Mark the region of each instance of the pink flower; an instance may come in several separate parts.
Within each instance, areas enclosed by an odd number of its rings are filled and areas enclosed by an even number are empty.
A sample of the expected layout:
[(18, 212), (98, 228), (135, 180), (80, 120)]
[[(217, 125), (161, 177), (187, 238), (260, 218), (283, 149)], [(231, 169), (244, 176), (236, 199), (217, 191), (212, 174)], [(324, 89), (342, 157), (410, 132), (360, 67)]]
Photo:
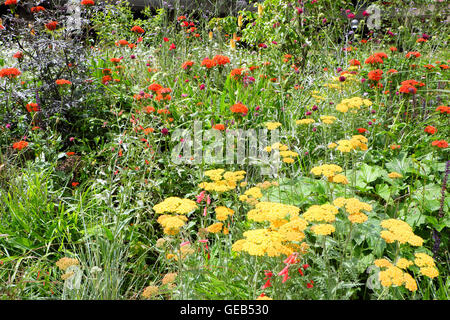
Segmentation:
[(182, 247), (190, 243), (190, 241), (184, 241), (186, 242), (182, 242), (180, 245), (180, 247)]
[(202, 191), (197, 197), (197, 201), (196, 199), (197, 203), (198, 203), (202, 202), (205, 196), (206, 192), (207, 191)]

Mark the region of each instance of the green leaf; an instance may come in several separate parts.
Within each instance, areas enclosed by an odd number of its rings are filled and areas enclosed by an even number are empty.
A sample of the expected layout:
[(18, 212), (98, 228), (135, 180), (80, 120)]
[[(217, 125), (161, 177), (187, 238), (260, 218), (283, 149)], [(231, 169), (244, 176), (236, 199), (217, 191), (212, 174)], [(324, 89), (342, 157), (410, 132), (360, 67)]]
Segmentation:
[(391, 195), (391, 191), (388, 185), (384, 184), (377, 184), (375, 190), (376, 188), (376, 194), (377, 194), (386, 201), (388, 201)]

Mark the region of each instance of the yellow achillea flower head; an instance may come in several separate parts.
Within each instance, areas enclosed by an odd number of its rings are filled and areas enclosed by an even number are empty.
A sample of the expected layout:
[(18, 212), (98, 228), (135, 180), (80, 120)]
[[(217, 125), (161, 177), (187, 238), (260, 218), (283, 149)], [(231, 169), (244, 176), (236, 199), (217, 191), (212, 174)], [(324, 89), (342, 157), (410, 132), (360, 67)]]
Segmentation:
[(336, 207), (340, 208), (344, 208), (349, 214), (357, 214), (361, 212), (361, 210), (370, 211), (372, 211), (372, 206), (366, 203), (362, 202), (355, 198), (350, 198), (346, 199), (346, 198), (339, 197), (334, 200), (333, 203)]
[(336, 143), (332, 142), (333, 143), (328, 144), (328, 146), (326, 146), (330, 149), (333, 149), (337, 147), (338, 145)]
[(434, 278), (438, 276), (439, 276), (439, 272), (437, 268), (433, 267), (423, 267), (419, 269), (421, 274), (430, 278)]
[(157, 220), (157, 222), (161, 224), (163, 226), (164, 230), (163, 230), (165, 234), (170, 235), (175, 235), (179, 233), (179, 229), (183, 226), (184, 226), (187, 219), (185, 216), (175, 215), (176, 216), (166, 215), (161, 215)]
[(396, 262), (396, 266), (400, 268), (401, 269), (406, 269), (413, 264), (413, 262), (408, 260), (404, 258), (401, 258)]
[(388, 243), (393, 243), (394, 241), (398, 241), (402, 244), (408, 243), (414, 246), (422, 246), (423, 242), (422, 238), (414, 234), (411, 227), (405, 222), (397, 219), (389, 219), (381, 221), (381, 226), (388, 230), (383, 230), (380, 234), (383, 239)]
[(296, 124), (299, 125), (306, 125), (311, 124), (315, 122), (315, 120), (310, 118), (306, 118), (308, 119), (304, 119), (296, 120)]
[(294, 162), (295, 162), (295, 160), (291, 158), (287, 157), (285, 158), (284, 158), (281, 160), (285, 163), (290, 164)]
[(278, 128), (278, 127), (282, 125), (280, 122), (266, 122), (265, 125), (268, 130), (274, 130)]
[(222, 223), (218, 222), (220, 223), (215, 223), (207, 227), (207, 231), (210, 233), (217, 233), (221, 231), (223, 226), (223, 223)]
[(311, 230), (314, 234), (319, 235), (329, 235), (335, 231), (335, 227), (333, 225), (329, 224), (319, 224), (311, 227)]
[(178, 273), (168, 273), (163, 277), (162, 282), (163, 285), (167, 284), (172, 283), (176, 280), (177, 274)]
[(400, 173), (393, 171), (395, 172), (392, 172), (388, 174), (389, 178), (394, 179), (401, 178), (403, 177)]
[(78, 260), (73, 258), (64, 257), (60, 259), (54, 264), (61, 270), (64, 271), (71, 266), (78, 265), (79, 265), (79, 261)]
[(198, 208), (198, 207), (194, 201), (187, 199), (183, 199), (176, 197), (169, 197), (162, 202), (154, 206), (153, 209), (157, 214), (167, 213), (186, 214), (193, 211)]
[(393, 266), (391, 262), (386, 259), (382, 258), (383, 259), (376, 259), (374, 262), (374, 264), (380, 268), (384, 267), (388, 267)]
[(328, 204), (323, 204), (325, 205), (312, 205), (310, 208), (309, 206), (308, 210), (301, 216), (308, 221), (325, 222), (334, 222), (335, 220), (335, 216), (338, 212), (337, 208), (333, 206)]
[(435, 267), (435, 263), (432, 257), (425, 253), (415, 253), (415, 257), (414, 264), (418, 266), (419, 267)]
[(359, 97), (352, 97), (354, 98), (343, 99), (340, 103), (336, 105), (336, 110), (341, 111), (339, 112), (345, 113), (350, 110), (355, 113), (357, 109), (358, 110), (363, 106), (371, 106), (372, 102), (368, 99), (363, 99)]
[(142, 297), (148, 299), (154, 296), (158, 293), (159, 289), (157, 286), (146, 286), (148, 287), (144, 288), (142, 295)]
[(261, 189), (257, 187), (252, 187), (244, 192), (244, 195), (246, 195), (253, 198), (258, 199), (263, 197), (263, 194), (261, 193)]
[(324, 116), (320, 116), (320, 120), (321, 119), (323, 123), (328, 124), (333, 124), (336, 119), (337, 121), (337, 118), (333, 116), (325, 115)]
[(234, 210), (228, 208), (223, 206), (218, 206), (220, 207), (216, 207), (215, 211), (216, 215), (216, 218), (220, 221), (225, 221), (228, 217), (234, 214)]
[(267, 221), (272, 222), (284, 219), (288, 217), (292, 218), (299, 215), (300, 209), (294, 206), (279, 203), (269, 202), (259, 202), (255, 207), (255, 209), (250, 210), (247, 215), (248, 219), (253, 221), (260, 222)]
[(339, 174), (329, 178), (330, 183), (331, 182), (343, 184), (345, 185), (349, 183), (349, 182), (346, 176), (341, 174)]
[(221, 180), (222, 178), (222, 174), (226, 171), (223, 169), (217, 169), (213, 170), (209, 170), (204, 172), (204, 175), (209, 177), (211, 180), (216, 181)]
[(320, 175), (322, 175), (328, 178), (332, 177), (338, 173), (342, 172), (344, 170), (340, 166), (332, 164), (325, 164), (320, 166), (314, 167), (311, 169), (311, 173), (312, 173), (317, 176)]
[(244, 237), (246, 238), (236, 241), (232, 246), (232, 250), (236, 252), (244, 251), (251, 255), (258, 256), (263, 256), (266, 254), (270, 257), (276, 257), (282, 255), (282, 254), (287, 255), (291, 254), (294, 251), (283, 244), (287, 239), (277, 231), (273, 231), (266, 229), (257, 229), (244, 232)]

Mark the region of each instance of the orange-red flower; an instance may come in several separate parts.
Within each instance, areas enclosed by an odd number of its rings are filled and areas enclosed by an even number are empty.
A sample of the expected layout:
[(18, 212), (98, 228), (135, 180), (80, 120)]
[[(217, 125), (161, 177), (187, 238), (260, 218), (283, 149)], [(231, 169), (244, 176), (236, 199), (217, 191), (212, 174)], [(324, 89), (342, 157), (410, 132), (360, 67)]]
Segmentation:
[(19, 150), (19, 151), (23, 149), (28, 146), (28, 142), (22, 140), (22, 141), (17, 142), (13, 144), (13, 148)]
[(244, 68), (237, 68), (232, 70), (231, 69), (230, 76), (230, 77), (236, 80), (242, 75), (242, 70), (243, 72)]
[(7, 5), (15, 5), (17, 4), (17, 0), (6, 0), (4, 4)]
[(6, 77), (10, 79), (15, 78), (20, 75), (21, 75), (21, 73), (18, 69), (14, 68), (3, 68), (5, 69), (0, 69), (0, 77), (2, 78)]
[(414, 57), (417, 58), (421, 56), (422, 55), (418, 52), (410, 51), (412, 52), (408, 52), (406, 55), (406, 58)]
[(216, 63), (213, 59), (205, 58), (201, 63), (202, 66), (204, 66), (209, 69), (215, 66), (216, 64)]
[(239, 113), (246, 114), (248, 113), (248, 108), (244, 105), (241, 103), (236, 103), (230, 108), (231, 112), (235, 113)]
[(71, 151), (70, 152), (66, 152), (66, 155), (69, 157), (75, 155), (75, 152)]
[(390, 48), (391, 53), (392, 52), (396, 52), (397, 50), (397, 48), (393, 46), (391, 47)]
[(181, 65), (182, 70), (183, 69), (186, 70), (190, 70), (190, 68), (194, 65), (194, 61), (187, 61), (185, 62)]
[(225, 126), (222, 124), (217, 124), (213, 126), (214, 129), (223, 131), (224, 129), (225, 131)]
[(133, 26), (131, 29), (131, 31), (138, 34), (142, 34), (146, 32), (145, 31), (142, 27), (135, 25), (137, 26)]
[(48, 30), (53, 31), (56, 29), (59, 23), (56, 21), (51, 21), (47, 23), (46, 22), (45, 26)]
[(368, 74), (369, 79), (372, 80), (377, 81), (381, 80), (383, 72), (381, 69), (375, 69), (377, 70), (370, 71)]
[(450, 107), (442, 105), (440, 107), (439, 105), (436, 109), (437, 112), (438, 110), (441, 114), (445, 114), (444, 113), (450, 114)]
[(360, 66), (361, 64), (359, 60), (355, 59), (351, 59), (349, 62), (350, 65), (353, 66)]
[(118, 46), (125, 46), (129, 45), (129, 42), (127, 40), (121, 39), (123, 40), (120, 40), (115, 43), (117, 47)]
[(95, 5), (94, 1), (92, 0), (82, 0), (81, 3), (81, 5), (87, 6), (91, 6)]
[(213, 59), (214, 62), (218, 65), (227, 65), (225, 64), (230, 63), (230, 59), (226, 56), (222, 55), (216, 55)]
[(159, 92), (163, 87), (163, 86), (157, 83), (152, 83), (148, 88), (148, 90), (155, 92)]
[(13, 55), (13, 58), (20, 60), (23, 58), (23, 53), (19, 51), (17, 52)]
[(423, 130), (427, 133), (431, 134), (435, 134), (437, 131), (437, 129), (433, 126), (428, 126)]
[(30, 9), (31, 13), (37, 13), (41, 11), (45, 11), (45, 8), (41, 6), (35, 6), (37, 7), (33, 7)]
[(56, 84), (61, 86), (66, 85), (70, 85), (71, 83), (71, 81), (63, 79), (59, 79), (55, 81)]
[(394, 144), (389, 147), (393, 150), (399, 149), (402, 147), (399, 145)]
[(121, 58), (111, 58), (110, 61), (116, 64), (121, 62)]
[(448, 147), (448, 143), (444, 140), (436, 140), (432, 142), (432, 145), (437, 147), (440, 148), (446, 148)]
[(409, 94), (409, 93), (416, 94), (417, 90), (414, 86), (407, 84), (405, 84), (400, 87), (399, 92)]
[(30, 112), (36, 112), (40, 111), (40, 109), (37, 103), (28, 103), (26, 106), (27, 111)]
[(358, 128), (357, 131), (362, 134), (363, 133), (367, 132), (368, 130), (364, 128)]

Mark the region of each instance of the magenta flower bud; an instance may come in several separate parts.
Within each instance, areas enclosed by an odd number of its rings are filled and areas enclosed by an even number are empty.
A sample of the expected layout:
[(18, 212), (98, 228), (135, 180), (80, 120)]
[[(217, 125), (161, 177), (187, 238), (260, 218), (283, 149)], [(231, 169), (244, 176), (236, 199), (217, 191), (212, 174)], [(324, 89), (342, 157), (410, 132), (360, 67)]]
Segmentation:
[(324, 24), (328, 21), (327, 20), (325, 17), (322, 21), (323, 25)]
[(338, 67), (336, 71), (339, 72), (343, 71), (342, 70), (342, 68)]
[(200, 90), (204, 90), (206, 86), (204, 85), (206, 84), (201, 84), (199, 87)]
[(364, 78), (363, 78), (361, 79), (361, 83), (363, 83), (367, 80)]
[(351, 13), (347, 15), (347, 18), (350, 19), (356, 18), (354, 17), (356, 16), (352, 13)]
[(315, 104), (312, 108), (313, 112), (314, 111), (318, 110), (318, 106), (316, 105)]
[(368, 121), (368, 124), (369, 126), (373, 124), (372, 123), (371, 121)]
[(362, 11), (364, 12), (362, 13), (364, 17), (369, 16), (370, 16), (370, 13), (365, 10), (366, 11)]
[(371, 110), (371, 113), (374, 114), (377, 112), (375, 110)]
[(260, 106), (256, 106), (255, 109), (255, 111), (259, 111), (260, 110)]
[(317, 130), (317, 128), (315, 127), (311, 130), (314, 132), (318, 131)]
[(130, 58), (132, 59), (136, 59), (136, 56), (135, 55), (131, 55)]
[(168, 135), (169, 131), (167, 128), (163, 128), (161, 131), (162, 134), (164, 135)]
[(346, 77), (342, 76), (340, 76), (339, 79), (340, 82), (344, 82), (346, 79)]
[(145, 92), (141, 90), (139, 93), (139, 94), (142, 98), (145, 94)]
[(307, 111), (305, 114), (307, 115), (305, 116), (308, 116), (312, 114), (312, 112), (311, 111)]

